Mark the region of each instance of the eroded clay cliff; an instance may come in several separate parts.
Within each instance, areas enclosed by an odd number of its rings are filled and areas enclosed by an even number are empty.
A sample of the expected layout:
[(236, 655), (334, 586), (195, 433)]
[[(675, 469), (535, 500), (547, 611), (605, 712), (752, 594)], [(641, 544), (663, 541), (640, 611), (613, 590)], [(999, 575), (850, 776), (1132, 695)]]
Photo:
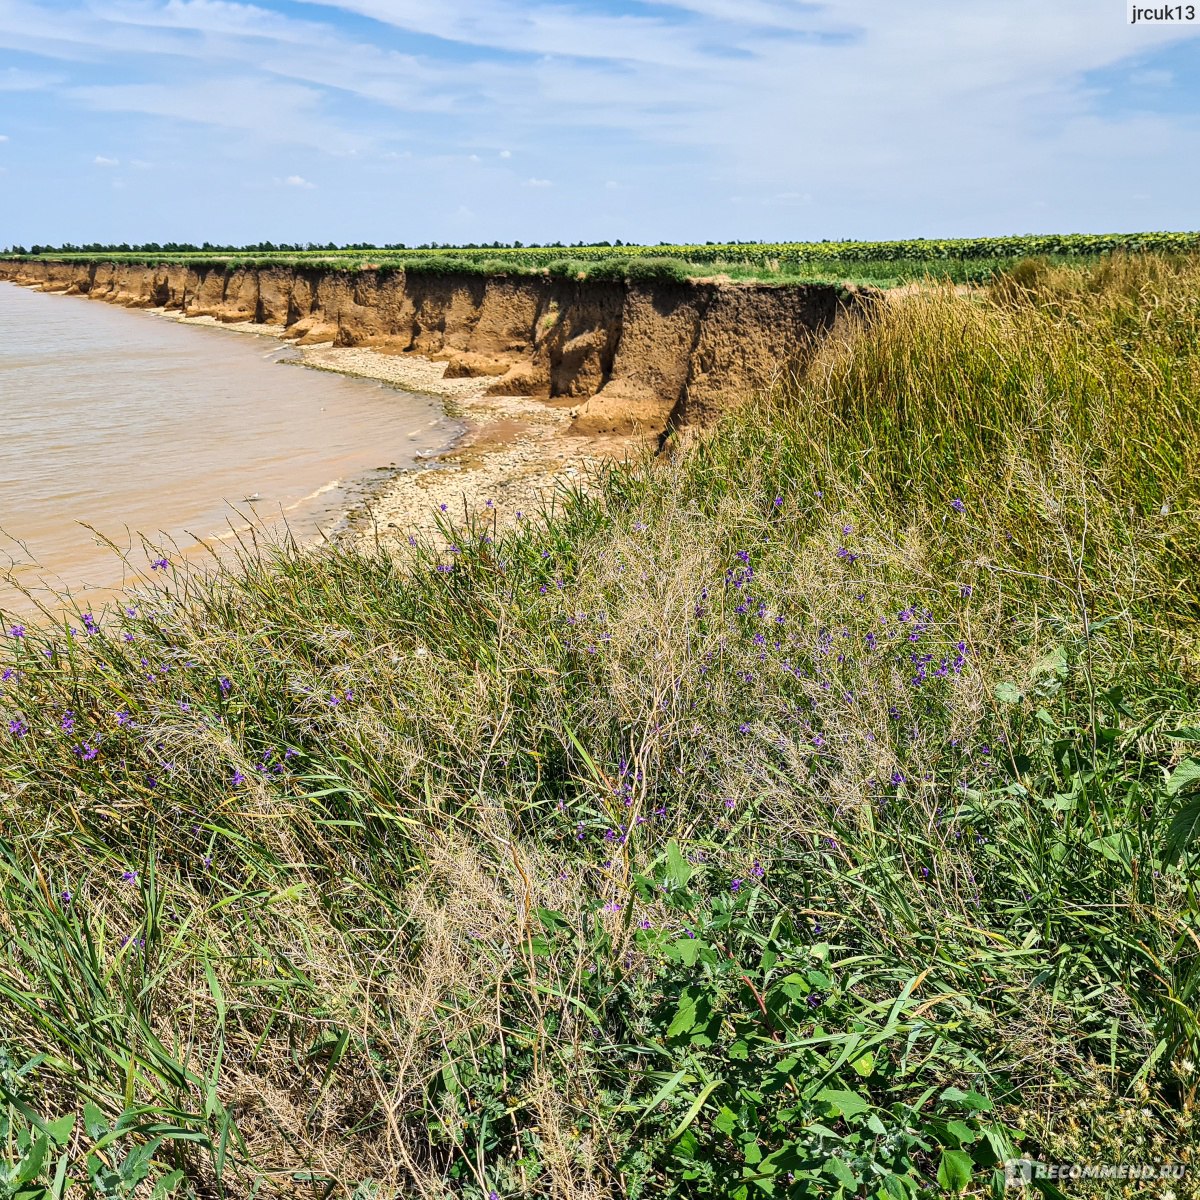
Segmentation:
[(654, 435), (676, 426), (707, 423), (721, 410), (771, 383), (778, 374), (800, 364), (839, 317), (866, 302), (861, 294), (824, 285), (779, 286), (708, 281), (643, 283), (561, 279), (548, 276), (491, 277), (297, 267), (229, 268), (170, 264), (156, 266), (40, 261), (0, 261), (0, 279), (135, 307), (168, 309), (227, 322), (255, 322), (284, 327), (284, 335), (306, 344), (329, 341), (399, 354), (419, 354), (448, 363), (447, 374), (487, 378), (490, 392), (539, 396), (577, 406), (579, 432), (640, 431)]

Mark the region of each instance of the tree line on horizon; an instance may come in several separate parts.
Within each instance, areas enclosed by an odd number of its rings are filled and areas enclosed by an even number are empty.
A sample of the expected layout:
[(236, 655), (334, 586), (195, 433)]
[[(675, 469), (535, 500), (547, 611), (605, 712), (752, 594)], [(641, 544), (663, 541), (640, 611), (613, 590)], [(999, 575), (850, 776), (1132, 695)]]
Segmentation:
[[(110, 254), (115, 253), (209, 253), (336, 252), (431, 250), (547, 249), (640, 247), (648, 244), (618, 239), (613, 240), (539, 243), (525, 243), (519, 240), (475, 243), (442, 243), (431, 241), (412, 246), (402, 242), (380, 244), (369, 242), (344, 243), (288, 242), (275, 243), (266, 241), (241, 245), (212, 243), (208, 241), (197, 244), (189, 242), (97, 243), (78, 244), (67, 242), (57, 245), (35, 243), (28, 247), (18, 244), (5, 246), (4, 254), (30, 255), (78, 253)], [(756, 239), (736, 240), (724, 242), (705, 241), (704, 245), (762, 245)], [(656, 246), (669, 246), (677, 244), (660, 240)]]

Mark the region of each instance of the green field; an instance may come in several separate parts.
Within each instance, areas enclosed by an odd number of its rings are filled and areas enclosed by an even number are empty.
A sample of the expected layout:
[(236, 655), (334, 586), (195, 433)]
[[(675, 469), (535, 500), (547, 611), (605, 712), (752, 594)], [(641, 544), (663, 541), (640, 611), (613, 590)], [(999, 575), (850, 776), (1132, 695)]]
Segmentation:
[[(775, 281), (836, 281), (888, 286), (935, 277), (957, 283), (983, 284), (1017, 260), (1034, 257), (1058, 264), (1088, 264), (1109, 253), (1193, 253), (1200, 248), (1200, 233), (1155, 233), (1096, 235), (1035, 235), (1012, 237), (876, 242), (744, 243), (638, 246), (621, 244), (529, 246), (495, 244), (491, 246), (295, 246), (264, 243), (244, 247), (170, 244), (32, 247), (29, 256), (71, 261), (115, 261), (125, 263), (181, 262), (235, 267), (280, 264), (360, 269), (366, 266), (433, 273), (519, 274), (544, 272), (567, 277), (670, 279), (724, 275), (737, 279)], [(11, 253), (22, 256), (26, 248), (16, 247)]]
[(528, 1198), (676, 1197), (909, 1200), (1003, 1195), (1003, 1160), (1184, 1167), (1180, 1181), (1046, 1183), (1043, 1197), (1197, 1196), (1200, 1040), (1200, 574), (1200, 265), (1152, 254), (1073, 269), (1027, 264), (970, 295), (916, 288), (830, 339), (804, 373), (727, 417), (676, 459), (619, 466), (523, 520), (483, 507), (400, 552), (282, 549), (210, 578), (150, 545), (130, 561), (145, 583), (113, 610), (42, 625), (4, 620), (0, 768), (0, 1196), (135, 1195)]

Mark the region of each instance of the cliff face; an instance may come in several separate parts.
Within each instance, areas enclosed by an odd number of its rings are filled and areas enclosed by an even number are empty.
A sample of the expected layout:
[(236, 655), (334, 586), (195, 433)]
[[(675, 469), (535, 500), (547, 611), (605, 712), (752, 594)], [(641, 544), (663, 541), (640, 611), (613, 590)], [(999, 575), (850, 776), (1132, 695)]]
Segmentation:
[(208, 266), (0, 261), (0, 279), (135, 307), (160, 307), (229, 322), (251, 321), (276, 325), (303, 345), (327, 341), (400, 354), (415, 353), (448, 363), (448, 375), (488, 378), (490, 392), (560, 398), (579, 407), (579, 432), (624, 432), (636, 428), (653, 435), (675, 426), (707, 423), (723, 409), (768, 384), (781, 371), (800, 364), (840, 315), (865, 303), (865, 297), (823, 285), (771, 286), (713, 282), (643, 283), (562, 280), (543, 276), (500, 277), (407, 275), (400, 271), (275, 267), (229, 270)]

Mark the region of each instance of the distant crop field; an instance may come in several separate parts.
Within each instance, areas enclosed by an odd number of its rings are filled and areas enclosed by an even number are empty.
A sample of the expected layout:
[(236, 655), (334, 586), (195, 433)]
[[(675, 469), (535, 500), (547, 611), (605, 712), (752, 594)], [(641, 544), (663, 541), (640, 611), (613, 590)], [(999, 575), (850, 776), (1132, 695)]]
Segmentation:
[(431, 274), (466, 273), (490, 275), (545, 273), (566, 278), (681, 279), (716, 276), (772, 282), (805, 281), (848, 282), (890, 286), (930, 277), (961, 283), (984, 283), (1016, 261), (1038, 257), (1054, 263), (1090, 263), (1107, 254), (1146, 252), (1192, 254), (1200, 249), (1199, 232), (1147, 232), (1143, 233), (1042, 235), (985, 238), (771, 243), (735, 242), (682, 245), (630, 245), (619, 242), (578, 245), (473, 244), (460, 246), (438, 245), (278, 245), (266, 242), (241, 247), (169, 243), (13, 248), (12, 255), (72, 261), (106, 261), (138, 264), (168, 262), (229, 267), (276, 265), (417, 271)]

